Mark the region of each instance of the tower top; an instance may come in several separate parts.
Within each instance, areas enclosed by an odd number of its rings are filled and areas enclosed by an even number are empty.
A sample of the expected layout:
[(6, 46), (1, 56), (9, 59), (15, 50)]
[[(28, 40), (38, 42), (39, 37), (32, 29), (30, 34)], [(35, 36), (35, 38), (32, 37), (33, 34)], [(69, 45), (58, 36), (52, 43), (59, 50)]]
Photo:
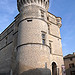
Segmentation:
[(30, 5), (34, 5), (39, 6), (47, 10), (48, 10), (49, 4), (49, 0), (17, 0), (17, 5), (19, 12), (25, 7)]

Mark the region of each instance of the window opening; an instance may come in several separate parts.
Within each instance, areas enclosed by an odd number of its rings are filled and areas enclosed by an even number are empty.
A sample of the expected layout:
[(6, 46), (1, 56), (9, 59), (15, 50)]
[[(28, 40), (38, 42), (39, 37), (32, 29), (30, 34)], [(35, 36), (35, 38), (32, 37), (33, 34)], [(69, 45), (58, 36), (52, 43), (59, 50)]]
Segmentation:
[(42, 42), (44, 45), (46, 40), (45, 39), (45, 33), (42, 33)]
[(74, 59), (70, 58), (71, 61)]
[(50, 26), (48, 24), (48, 34), (50, 34)]
[(72, 63), (68, 65), (70, 66), (68, 67), (73, 68), (74, 67), (74, 63)]
[(27, 22), (31, 22), (33, 20), (30, 19), (28, 20), (27, 21)]
[(44, 12), (45, 11), (41, 10), (41, 17), (45, 18), (44, 17)]
[(49, 21), (49, 17), (47, 17), (48, 22)]
[(49, 43), (50, 51), (51, 54), (52, 52), (51, 43)]

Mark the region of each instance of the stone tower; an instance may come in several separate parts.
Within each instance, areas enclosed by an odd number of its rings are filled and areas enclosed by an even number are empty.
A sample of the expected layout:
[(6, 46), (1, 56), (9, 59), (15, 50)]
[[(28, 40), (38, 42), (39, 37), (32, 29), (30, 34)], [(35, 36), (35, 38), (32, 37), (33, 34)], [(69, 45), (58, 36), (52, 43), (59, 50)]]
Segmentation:
[(63, 60), (62, 47), (61, 43), (60, 28), (62, 24), (61, 23), (61, 18), (59, 17), (57, 17), (49, 12), (48, 11), (49, 4), (49, 0), (17, 0), (17, 5), (19, 12), (19, 13), (15, 18), (15, 19), (0, 35), (0, 75), (62, 75), (63, 67), (62, 65), (64, 65)]
[[(19, 23), (18, 32), (19, 30), (18, 35), (18, 44), (17, 51), (18, 49), (17, 57), (18, 65), (19, 63), (18, 68), (19, 68), (18, 73), (19, 75), (25, 73), (27, 71), (33, 70), (34, 71), (30, 73), (32, 73), (31, 75), (35, 74), (33, 73), (36, 69), (36, 68), (41, 70), (47, 68), (51, 67), (50, 66), (50, 56), (49, 58), (50, 53), (50, 49), (48, 39), (48, 32), (47, 17), (47, 12), (49, 4), (49, 0), (17, 0), (18, 9), (20, 13)], [(36, 71), (35, 75), (37, 73)], [(43, 74), (42, 71), (41, 73)], [(39, 75), (41, 75), (40, 73)]]

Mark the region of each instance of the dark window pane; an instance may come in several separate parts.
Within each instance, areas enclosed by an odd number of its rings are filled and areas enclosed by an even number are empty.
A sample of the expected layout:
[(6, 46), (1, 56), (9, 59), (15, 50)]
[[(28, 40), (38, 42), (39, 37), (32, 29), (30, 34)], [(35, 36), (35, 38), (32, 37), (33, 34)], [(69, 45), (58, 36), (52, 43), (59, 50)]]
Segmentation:
[(74, 63), (68, 65), (70, 66), (68, 67), (73, 68), (74, 67)]
[(43, 38), (42, 43), (45, 44), (45, 39), (44, 40)]
[(72, 61), (72, 58), (69, 59)]
[(42, 39), (45, 39), (45, 34), (42, 34)]

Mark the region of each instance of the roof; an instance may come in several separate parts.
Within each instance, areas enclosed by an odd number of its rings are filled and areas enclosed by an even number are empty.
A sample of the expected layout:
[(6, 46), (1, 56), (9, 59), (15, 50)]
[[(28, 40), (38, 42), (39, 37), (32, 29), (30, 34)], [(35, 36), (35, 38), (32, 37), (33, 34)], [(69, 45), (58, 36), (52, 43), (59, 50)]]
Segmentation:
[(73, 58), (75, 58), (75, 54), (69, 54), (65, 56), (64, 55), (64, 59)]

